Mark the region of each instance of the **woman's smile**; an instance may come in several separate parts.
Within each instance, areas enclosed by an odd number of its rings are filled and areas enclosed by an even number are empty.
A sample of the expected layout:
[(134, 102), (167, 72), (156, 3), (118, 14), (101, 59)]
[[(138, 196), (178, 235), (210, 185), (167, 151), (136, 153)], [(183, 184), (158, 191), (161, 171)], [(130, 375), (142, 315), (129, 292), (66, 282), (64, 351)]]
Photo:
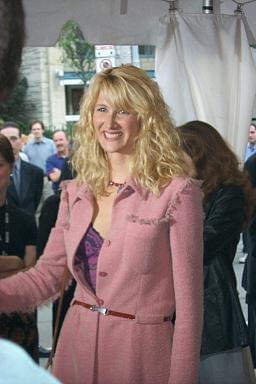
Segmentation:
[(123, 133), (120, 131), (103, 131), (103, 136), (104, 134), (105, 139), (112, 141), (115, 141), (120, 139), (121, 136), (122, 138)]

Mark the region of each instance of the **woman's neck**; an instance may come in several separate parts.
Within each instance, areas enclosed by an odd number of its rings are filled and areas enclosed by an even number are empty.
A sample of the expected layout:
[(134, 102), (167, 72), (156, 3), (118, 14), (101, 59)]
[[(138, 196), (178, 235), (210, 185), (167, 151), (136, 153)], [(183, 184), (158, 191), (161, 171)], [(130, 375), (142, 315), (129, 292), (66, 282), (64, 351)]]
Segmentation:
[(109, 160), (111, 168), (111, 172), (110, 176), (111, 180), (117, 183), (122, 183), (126, 182), (129, 178), (130, 177), (129, 164), (129, 157), (118, 154), (110, 154), (113, 156), (110, 156)]

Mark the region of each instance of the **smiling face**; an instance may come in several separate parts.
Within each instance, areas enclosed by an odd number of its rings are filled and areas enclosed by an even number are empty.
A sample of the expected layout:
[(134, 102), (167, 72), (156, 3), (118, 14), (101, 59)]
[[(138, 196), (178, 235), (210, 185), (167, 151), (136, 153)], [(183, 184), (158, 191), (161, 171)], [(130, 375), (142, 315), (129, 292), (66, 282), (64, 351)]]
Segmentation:
[(66, 156), (68, 153), (68, 147), (69, 143), (64, 131), (56, 131), (53, 135), (53, 140), (55, 144), (57, 151), (58, 155), (61, 156)]
[(93, 115), (93, 123), (97, 136), (99, 142), (103, 150), (107, 153), (119, 153), (129, 155), (133, 152), (136, 139), (137, 139), (139, 131), (139, 126), (136, 113), (117, 109), (112, 106), (104, 94), (100, 93), (97, 99)]

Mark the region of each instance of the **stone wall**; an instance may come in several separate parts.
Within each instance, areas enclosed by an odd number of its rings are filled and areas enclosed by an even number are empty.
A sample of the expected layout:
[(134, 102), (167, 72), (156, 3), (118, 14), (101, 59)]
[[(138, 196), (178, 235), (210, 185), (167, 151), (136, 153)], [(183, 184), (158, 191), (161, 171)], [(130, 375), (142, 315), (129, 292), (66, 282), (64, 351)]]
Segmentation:
[(56, 75), (57, 71), (62, 69), (59, 58), (59, 50), (56, 48), (44, 48), (46, 47), (36, 48), (26, 47), (24, 50), (21, 71), (23, 75), (27, 78), (29, 88), (27, 94), (27, 105), (33, 107), (29, 109), (29, 120), (37, 119), (42, 120), (45, 124), (47, 129), (55, 130), (56, 129), (64, 128), (65, 124), (65, 91), (64, 87), (60, 85), (59, 81)]
[(48, 83), (47, 66), (48, 62), (47, 55), (47, 48), (32, 48), (26, 47), (23, 52), (23, 57), (21, 69), (21, 73), (27, 78), (29, 88), (27, 94), (27, 104), (33, 106), (29, 110), (29, 116), (30, 120), (39, 119), (43, 121), (48, 126), (50, 119), (50, 115), (48, 99)]

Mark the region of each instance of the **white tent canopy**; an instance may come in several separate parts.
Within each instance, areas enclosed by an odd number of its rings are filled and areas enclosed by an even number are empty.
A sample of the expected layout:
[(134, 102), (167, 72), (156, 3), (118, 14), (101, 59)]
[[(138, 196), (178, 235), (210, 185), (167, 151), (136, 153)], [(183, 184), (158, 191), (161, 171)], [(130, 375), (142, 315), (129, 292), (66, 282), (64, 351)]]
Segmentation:
[[(134, 44), (157, 45), (156, 75), (164, 95), (178, 124), (195, 119), (207, 121), (215, 126), (242, 159), (247, 139), (248, 128), (252, 115), (253, 103), (256, 91), (256, 71), (249, 44), (255, 43), (256, 29), (256, 0), (213, 0), (214, 15), (202, 15), (202, 6), (205, 0), (180, 0), (174, 1), (156, 0), (23, 0), (26, 14), (27, 36), (27, 46), (54, 46), (63, 26), (69, 20), (74, 20), (79, 23), (84, 35), (89, 42), (96, 44), (130, 45)], [(238, 1), (245, 15), (233, 14), (237, 7)], [(176, 6), (178, 11), (168, 13), (169, 5)], [(163, 33), (163, 19), (167, 27)], [(207, 39), (202, 45), (202, 36)], [(180, 15), (174, 20), (172, 15)], [(212, 73), (211, 64), (214, 70), (214, 77)], [(192, 42), (191, 37), (197, 36)]]
[[(155, 39), (160, 18), (168, 13), (169, 6), (167, 1), (159, 0), (42, 0), (23, 0), (26, 13), (27, 35), (27, 46), (51, 46), (55, 45), (62, 27), (70, 19), (77, 21), (86, 37), (91, 43), (98, 44), (155, 44)], [(203, 0), (177, 0), (175, 3), (179, 9), (186, 13), (202, 13), (202, 8)], [(213, 0), (214, 10), (218, 13), (229, 14), (233, 14), (236, 8), (236, 4), (231, 0)], [(243, 8), (250, 27), (256, 37), (256, 2), (245, 4)], [(249, 0), (237, 0), (243, 3)]]
[(163, 30), (159, 37), (159, 41), (157, 45), (156, 70), (157, 79), (177, 125), (183, 124), (190, 120), (200, 120), (205, 121), (216, 127), (221, 134), (226, 139), (242, 160), (244, 156), (245, 146), (247, 141), (248, 129), (252, 115), (253, 103), (256, 87), (256, 68), (249, 45), (243, 21), (240, 17), (229, 15), (187, 15), (177, 12), (173, 12), (171, 19), (163, 25)]

